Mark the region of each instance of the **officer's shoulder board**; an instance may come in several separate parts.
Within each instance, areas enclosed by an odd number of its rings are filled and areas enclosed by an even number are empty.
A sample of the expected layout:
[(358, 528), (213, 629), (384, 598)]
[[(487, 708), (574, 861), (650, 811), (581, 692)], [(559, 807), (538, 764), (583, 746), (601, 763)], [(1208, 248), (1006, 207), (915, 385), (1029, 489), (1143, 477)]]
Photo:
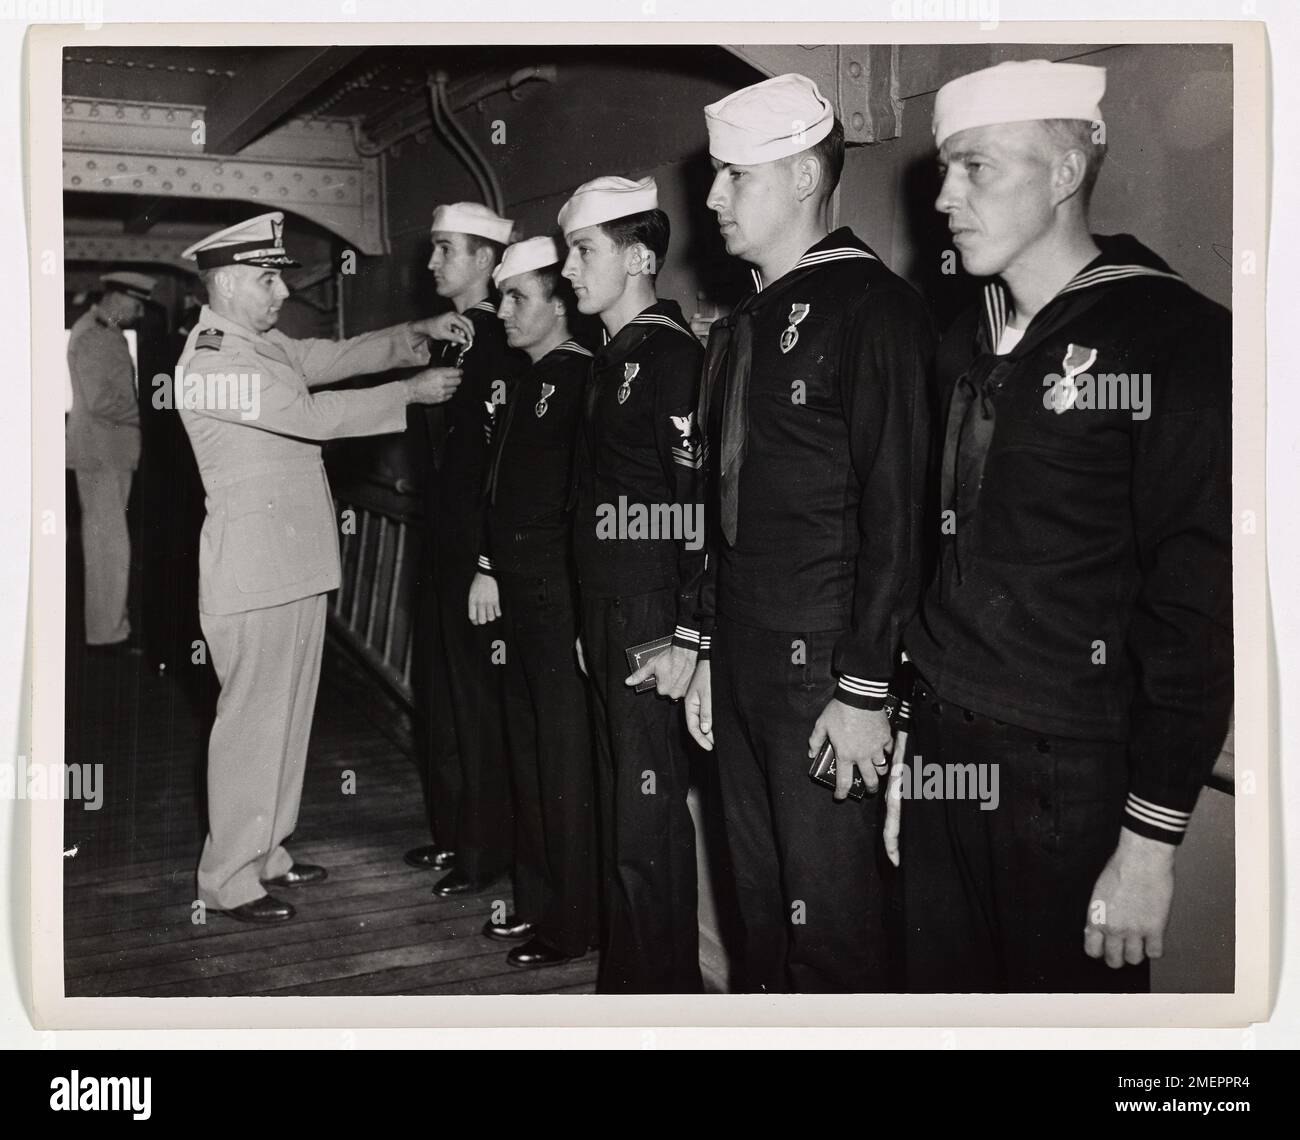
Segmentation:
[(202, 329), (195, 338), (194, 351), (207, 350), (220, 350), (224, 336), (224, 331), (217, 328)]

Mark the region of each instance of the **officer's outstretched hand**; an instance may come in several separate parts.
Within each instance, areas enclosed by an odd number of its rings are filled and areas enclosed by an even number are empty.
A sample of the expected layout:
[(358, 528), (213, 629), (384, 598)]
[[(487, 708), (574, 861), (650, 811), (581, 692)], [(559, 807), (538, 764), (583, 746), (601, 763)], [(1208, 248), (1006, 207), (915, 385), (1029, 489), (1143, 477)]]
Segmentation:
[(869, 793), (876, 793), (880, 778), (888, 768), (888, 754), (892, 751), (893, 739), (888, 717), (884, 710), (865, 710), (854, 708), (832, 697), (818, 718), (809, 740), (809, 759), (814, 759), (828, 735), (835, 751), (836, 763), (836, 789), (833, 796), (838, 800), (845, 800), (852, 785), (852, 768), (857, 767)]
[(710, 660), (704, 659), (697, 662), (685, 699), (685, 709), (687, 726), (691, 735), (700, 746), (710, 752), (714, 746), (712, 726), (711, 677)]
[(402, 382), (408, 385), (410, 402), (426, 404), (441, 404), (450, 399), (461, 383), (462, 374), (460, 369), (445, 367), (431, 367), (421, 371)]
[(1144, 837), (1122, 827), (1118, 845), (1094, 886), (1085, 928), (1084, 949), (1092, 959), (1104, 956), (1108, 966), (1118, 968), (1125, 964), (1140, 964), (1144, 958), (1157, 959), (1163, 955), (1163, 935), (1169, 918), (1174, 886), (1173, 863), (1175, 849), (1172, 845)]
[(425, 318), (412, 322), (413, 329), (419, 335), (423, 335), (432, 339), (447, 341), (468, 347), (473, 344), (474, 330), (472, 322), (454, 310), (433, 317)]
[(625, 685), (635, 686), (648, 679), (654, 678), (657, 693), (676, 701), (685, 694), (696, 665), (698, 651), (670, 645), (668, 649), (658, 654), (625, 679)]
[(500, 617), (499, 589), (495, 577), (479, 572), (473, 578), (468, 597), (468, 616), (472, 624), (485, 625)]

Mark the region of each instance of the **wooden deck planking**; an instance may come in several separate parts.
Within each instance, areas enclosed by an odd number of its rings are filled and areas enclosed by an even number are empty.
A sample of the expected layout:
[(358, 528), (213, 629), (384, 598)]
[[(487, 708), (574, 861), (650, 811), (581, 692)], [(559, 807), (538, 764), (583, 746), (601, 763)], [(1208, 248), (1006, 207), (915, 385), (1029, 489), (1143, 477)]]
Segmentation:
[[(64, 919), (66, 990), (70, 996), (159, 996), (421, 993), (472, 994), (593, 990), (596, 955), (543, 971), (513, 971), (504, 961), (510, 945), (485, 939), (478, 932), (496, 900), (510, 901), (508, 881), (466, 900), (438, 900), (429, 893), (439, 874), (412, 870), (401, 861), (404, 850), (427, 841), (422, 794), (414, 764), (365, 715), (346, 684), (328, 667), (322, 685), (297, 834), (289, 846), (297, 859), (327, 865), (331, 877), (323, 884), (281, 893), (299, 912), (284, 926), (258, 928), (211, 913), (203, 924), (192, 923), (193, 877), (202, 841), (199, 774), (204, 740), (202, 702), (142, 660), (85, 659), (69, 645), (67, 761), (105, 764), (105, 806), (94, 813), (71, 801), (65, 809), (65, 848), (78, 848), (65, 862)], [(343, 795), (342, 775), (355, 772), (356, 795)]]

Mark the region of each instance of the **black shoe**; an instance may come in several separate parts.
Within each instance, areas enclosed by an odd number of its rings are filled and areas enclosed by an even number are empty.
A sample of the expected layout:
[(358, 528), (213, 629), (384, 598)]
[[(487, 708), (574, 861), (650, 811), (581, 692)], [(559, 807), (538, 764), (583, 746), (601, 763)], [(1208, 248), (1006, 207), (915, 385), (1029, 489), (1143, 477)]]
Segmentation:
[(573, 959), (563, 954), (538, 937), (534, 937), (510, 951), (506, 957), (507, 963), (511, 966), (523, 969), (532, 969), (565, 964)]
[(282, 875), (274, 878), (262, 881), (264, 886), (279, 888), (297, 887), (326, 880), (328, 873), (324, 867), (314, 865), (294, 863), (288, 871)]
[(483, 883), (472, 880), (465, 873), (458, 869), (453, 869), (438, 882), (432, 889), (432, 893), (437, 897), (446, 898), (475, 894), (487, 889), (490, 883)]
[(534, 923), (520, 920), (517, 915), (506, 915), (505, 921), (500, 924), (495, 924), (489, 919), (482, 928), (482, 934), (489, 938), (505, 941), (516, 941), (530, 938), (534, 935), (536, 928)]
[(441, 848), (436, 845), (429, 845), (413, 849), (405, 853), (404, 860), (409, 866), (419, 869), (426, 870), (430, 869), (448, 871), (454, 868), (455, 862), (455, 851)]
[(239, 921), (258, 924), (269, 924), (287, 921), (294, 917), (296, 910), (289, 904), (283, 902), (268, 894), (235, 908), (215, 912), (225, 914)]

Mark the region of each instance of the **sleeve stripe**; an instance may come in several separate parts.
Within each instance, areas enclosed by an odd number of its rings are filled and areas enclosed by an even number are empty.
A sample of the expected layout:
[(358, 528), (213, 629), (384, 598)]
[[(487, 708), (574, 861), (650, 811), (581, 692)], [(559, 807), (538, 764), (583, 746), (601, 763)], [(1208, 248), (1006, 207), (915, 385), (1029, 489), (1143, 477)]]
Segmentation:
[(700, 637), (700, 647), (701, 651), (709, 650), (711, 647), (711, 635), (703, 634)]
[(485, 555), (479, 555), (477, 559), (478, 568), (489, 571), (493, 569), (491, 560)]
[(674, 636), (683, 640), (696, 644), (700, 643), (701, 636), (699, 632), (680, 625), (676, 626)]
[(888, 681), (871, 681), (846, 675), (842, 675), (839, 679), (839, 685), (848, 692), (861, 696), (884, 698), (888, 693)]
[(1188, 825), (1188, 819), (1177, 822), (1155, 814), (1143, 807), (1138, 806), (1134, 802), (1135, 797), (1130, 795), (1126, 808), (1127, 814), (1131, 816), (1136, 820), (1156, 828), (1177, 834), (1185, 832)]
[(1180, 811), (1174, 807), (1163, 807), (1131, 792), (1128, 795), (1128, 806), (1130, 810), (1141, 811), (1161, 819), (1167, 819), (1171, 823), (1179, 823), (1186, 824), (1192, 817), (1191, 811)]

